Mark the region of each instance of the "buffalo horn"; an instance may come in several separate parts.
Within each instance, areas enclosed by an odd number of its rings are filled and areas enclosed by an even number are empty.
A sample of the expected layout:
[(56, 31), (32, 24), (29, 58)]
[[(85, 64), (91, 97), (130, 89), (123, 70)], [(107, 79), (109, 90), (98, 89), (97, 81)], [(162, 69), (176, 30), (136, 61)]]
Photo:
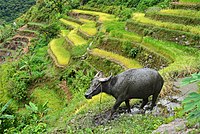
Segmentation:
[(100, 71), (93, 77), (102, 77), (103, 75), (101, 71)]
[(112, 73), (109, 77), (103, 78), (99, 78), (100, 83), (101, 82), (105, 82), (111, 79), (112, 75)]

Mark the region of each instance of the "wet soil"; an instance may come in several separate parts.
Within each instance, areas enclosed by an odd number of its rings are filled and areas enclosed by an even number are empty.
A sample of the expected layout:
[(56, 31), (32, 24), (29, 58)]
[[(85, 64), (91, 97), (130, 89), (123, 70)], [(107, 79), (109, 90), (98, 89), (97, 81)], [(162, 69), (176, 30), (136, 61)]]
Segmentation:
[[(174, 82), (174, 90), (177, 90), (181, 93), (174, 95), (170, 95), (166, 96), (163, 98), (158, 98), (157, 105), (153, 108), (152, 112), (150, 109), (151, 103), (151, 99), (149, 99), (149, 101), (146, 106), (142, 109), (139, 108), (141, 104), (141, 101), (135, 104), (131, 107), (131, 113), (128, 113), (126, 107), (119, 107), (117, 111), (115, 112), (111, 118), (110, 119), (111, 108), (108, 110), (103, 111), (99, 114), (93, 115), (92, 119), (93, 124), (96, 126), (105, 124), (112, 120), (114, 120), (125, 114), (129, 114), (131, 116), (137, 114), (150, 114), (156, 116), (170, 117), (175, 115), (175, 110), (177, 107), (181, 107), (181, 103), (186, 96), (191, 92), (197, 91), (198, 87), (196, 83), (194, 83), (184, 86), (180, 86), (180, 81), (181, 83), (182, 79), (178, 79), (178, 80)], [(88, 117), (92, 115), (88, 113)]]

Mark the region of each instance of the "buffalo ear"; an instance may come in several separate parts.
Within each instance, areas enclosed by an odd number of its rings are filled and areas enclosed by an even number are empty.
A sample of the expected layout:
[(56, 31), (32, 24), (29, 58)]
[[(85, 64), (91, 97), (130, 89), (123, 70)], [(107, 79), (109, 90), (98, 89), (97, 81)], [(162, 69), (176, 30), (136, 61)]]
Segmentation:
[(105, 78), (101, 78), (97, 79), (101, 82), (105, 82), (108, 81), (112, 78), (112, 74), (108, 77)]

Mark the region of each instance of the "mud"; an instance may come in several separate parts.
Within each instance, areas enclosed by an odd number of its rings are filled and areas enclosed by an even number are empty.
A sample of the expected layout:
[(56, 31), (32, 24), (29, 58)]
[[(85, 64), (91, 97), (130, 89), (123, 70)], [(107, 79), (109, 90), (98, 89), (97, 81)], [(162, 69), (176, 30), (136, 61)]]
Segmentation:
[[(158, 100), (157, 104), (152, 111), (150, 110), (151, 102), (147, 102), (149, 103), (143, 108), (145, 109), (140, 109), (141, 102), (139, 102), (135, 104), (131, 107), (131, 113), (128, 113), (126, 107), (121, 107), (115, 112), (111, 118), (110, 117), (111, 110), (109, 110), (105, 111), (100, 114), (96, 115), (94, 115), (93, 120), (93, 122), (96, 126), (105, 124), (111, 121), (112, 120), (114, 120), (125, 114), (127, 114), (131, 116), (138, 114), (145, 115), (146, 113), (146, 115), (150, 114), (156, 116), (160, 116), (167, 117), (172, 116), (176, 113), (175, 112), (176, 107), (180, 107), (182, 103), (175, 98), (163, 98)], [(169, 100), (170, 99), (172, 100)]]
[(150, 115), (166, 117), (174, 116), (176, 108), (181, 107), (181, 103), (183, 100), (189, 93), (197, 91), (198, 87), (196, 83), (194, 83), (184, 86), (180, 86), (182, 79), (178, 79), (174, 84), (175, 85), (174, 89), (180, 91), (180, 93), (176, 95), (170, 95), (166, 96), (163, 98), (159, 98), (156, 105), (151, 112), (150, 108), (151, 104), (151, 99), (149, 99), (149, 101), (146, 106), (142, 109), (139, 108), (141, 104), (141, 102), (139, 102), (135, 104), (131, 107), (131, 113), (128, 113), (126, 107), (121, 107), (116, 111), (110, 120), (109, 120), (109, 117), (111, 110), (107, 110), (100, 113), (101, 114), (94, 115), (93, 120), (93, 122), (96, 126), (105, 124), (109, 122), (112, 120), (114, 120), (125, 114), (129, 114), (131, 116), (138, 114), (140, 114), (145, 115), (143, 114)]

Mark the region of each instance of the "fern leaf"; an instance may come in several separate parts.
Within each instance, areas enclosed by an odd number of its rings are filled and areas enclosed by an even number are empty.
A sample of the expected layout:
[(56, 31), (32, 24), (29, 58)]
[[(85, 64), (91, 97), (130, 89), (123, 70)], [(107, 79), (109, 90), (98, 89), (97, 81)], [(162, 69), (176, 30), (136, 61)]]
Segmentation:
[(11, 103), (12, 101), (12, 99), (10, 99), (2, 108), (0, 112), (1, 113), (3, 113), (8, 107)]
[(0, 115), (0, 119), (13, 119), (15, 117), (12, 115), (5, 114), (1, 116)]
[(186, 113), (187, 111), (188, 115), (188, 119), (193, 119), (200, 120), (200, 94), (198, 93), (193, 92), (189, 94), (188, 97), (185, 98), (182, 103), (184, 106), (183, 112)]
[(38, 108), (34, 103), (30, 102), (29, 103), (29, 104), (33, 112), (37, 112), (38, 110)]
[(200, 73), (196, 74), (197, 73), (193, 74), (192, 73), (192, 77), (187, 77), (181, 81), (181, 86), (183, 86), (197, 81), (200, 81)]
[(198, 120), (200, 120), (200, 111), (198, 110), (197, 110), (193, 111), (193, 112), (189, 114), (188, 119), (194, 119), (194, 118)]

